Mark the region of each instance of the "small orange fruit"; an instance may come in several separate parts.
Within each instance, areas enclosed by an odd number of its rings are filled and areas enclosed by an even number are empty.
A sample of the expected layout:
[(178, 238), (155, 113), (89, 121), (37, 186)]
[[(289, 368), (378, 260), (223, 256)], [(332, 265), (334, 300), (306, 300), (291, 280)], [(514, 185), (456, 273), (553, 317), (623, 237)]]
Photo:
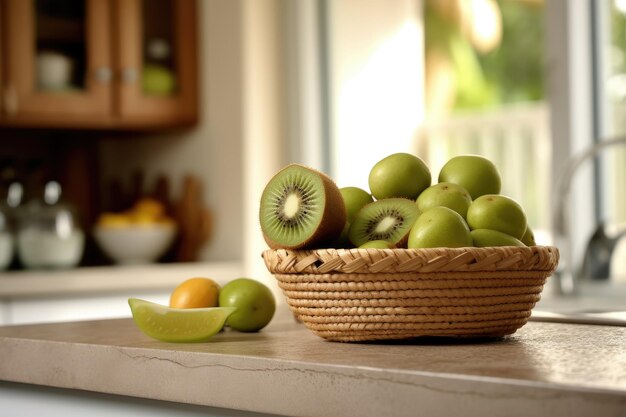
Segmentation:
[(196, 308), (217, 307), (220, 287), (215, 281), (209, 278), (196, 277), (187, 280), (178, 285), (171, 294), (170, 301), (170, 307), (175, 308)]
[(131, 222), (131, 218), (125, 214), (119, 213), (107, 212), (103, 212), (99, 217), (97, 222), (98, 226), (102, 227), (113, 228), (121, 228), (130, 226)]

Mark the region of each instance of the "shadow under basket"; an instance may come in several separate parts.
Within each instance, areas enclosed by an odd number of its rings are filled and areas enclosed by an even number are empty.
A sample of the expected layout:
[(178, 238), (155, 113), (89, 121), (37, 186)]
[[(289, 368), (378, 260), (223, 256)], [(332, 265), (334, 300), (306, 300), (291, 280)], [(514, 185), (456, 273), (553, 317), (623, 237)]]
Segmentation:
[(414, 338), (424, 336), (465, 337), (499, 337), (511, 334), (528, 322), (532, 309), (539, 300), (543, 286), (558, 264), (559, 253), (557, 248), (545, 246), (527, 247), (451, 248), (416, 249), (354, 249), (268, 250), (263, 253), (265, 264), (277, 280), (292, 311), (314, 333), (327, 340), (349, 342)]

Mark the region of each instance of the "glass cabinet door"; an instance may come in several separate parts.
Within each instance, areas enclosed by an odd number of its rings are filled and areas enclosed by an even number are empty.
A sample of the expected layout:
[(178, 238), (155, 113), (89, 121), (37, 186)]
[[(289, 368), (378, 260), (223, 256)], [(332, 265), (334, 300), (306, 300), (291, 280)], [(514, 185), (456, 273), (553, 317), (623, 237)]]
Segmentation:
[(41, 120), (62, 116), (69, 121), (75, 116), (85, 117), (91, 115), (95, 117), (110, 114), (112, 102), (110, 52), (110, 2), (99, 0), (7, 0), (5, 9), (7, 45), (6, 52), (7, 60), (3, 102), (6, 114), (18, 119), (36, 116)]
[(118, 116), (131, 124), (159, 120), (168, 124), (193, 122), (196, 117), (197, 85), (196, 62), (196, 5), (194, 0), (116, 0), (116, 20), (119, 32), (117, 49), (120, 79), (119, 91)]
[(172, 0), (141, 0), (141, 20), (143, 24), (141, 34), (141, 51), (143, 67), (140, 75), (142, 95), (149, 96), (173, 97), (178, 94), (177, 88), (178, 70), (174, 54), (176, 49), (175, 40), (175, 28), (176, 22), (171, 19), (174, 15), (174, 5)]
[(5, 91), (4, 86), (4, 60), (3, 56), (4, 52), (4, 39), (5, 17), (5, 12), (3, 8), (3, 5), (0, 1), (0, 119), (4, 112), (4, 100), (1, 98)]

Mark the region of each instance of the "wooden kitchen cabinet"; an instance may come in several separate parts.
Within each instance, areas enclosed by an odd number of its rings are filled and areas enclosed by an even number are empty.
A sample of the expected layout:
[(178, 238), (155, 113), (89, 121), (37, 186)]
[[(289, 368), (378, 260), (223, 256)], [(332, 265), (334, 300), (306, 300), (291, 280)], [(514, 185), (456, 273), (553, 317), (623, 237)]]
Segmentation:
[(1, 126), (113, 129), (145, 129), (193, 124), (197, 119), (197, 63), (196, 0), (1, 0), (3, 36), (0, 57), (4, 71), (1, 75), (2, 103)]

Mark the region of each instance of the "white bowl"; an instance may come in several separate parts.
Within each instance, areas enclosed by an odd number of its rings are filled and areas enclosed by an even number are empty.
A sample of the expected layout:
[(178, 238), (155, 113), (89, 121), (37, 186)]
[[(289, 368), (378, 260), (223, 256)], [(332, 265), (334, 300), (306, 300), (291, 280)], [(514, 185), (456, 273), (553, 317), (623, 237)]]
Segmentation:
[(177, 230), (175, 226), (162, 224), (120, 227), (106, 227), (96, 226), (94, 229), (94, 235), (95, 239), (104, 253), (115, 262), (119, 264), (143, 264), (155, 262), (168, 250), (174, 239)]

